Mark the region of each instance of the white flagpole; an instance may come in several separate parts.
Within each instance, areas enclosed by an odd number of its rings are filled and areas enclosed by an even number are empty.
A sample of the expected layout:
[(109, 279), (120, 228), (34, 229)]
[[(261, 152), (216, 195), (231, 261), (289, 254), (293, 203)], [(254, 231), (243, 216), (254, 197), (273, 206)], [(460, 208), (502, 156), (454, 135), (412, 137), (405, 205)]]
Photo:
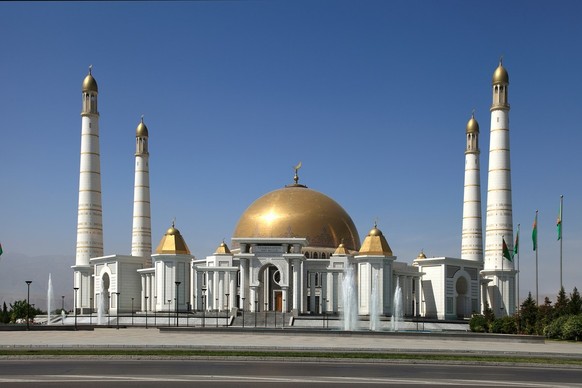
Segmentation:
[(517, 244), (517, 249), (516, 253), (517, 257), (517, 293), (516, 291), (517, 297), (517, 304), (516, 311), (518, 311), (519, 307), (520, 298), (519, 297), (519, 290), (520, 276), (519, 257), (519, 240), (520, 228), (520, 224), (518, 224), (517, 233), (517, 239), (518, 237)]
[(563, 279), (562, 274), (563, 276), (562, 261), (562, 256), (563, 226), (563, 195), (561, 195), (560, 200), (560, 212), (559, 216), (560, 228), (560, 276), (560, 289), (563, 288)]

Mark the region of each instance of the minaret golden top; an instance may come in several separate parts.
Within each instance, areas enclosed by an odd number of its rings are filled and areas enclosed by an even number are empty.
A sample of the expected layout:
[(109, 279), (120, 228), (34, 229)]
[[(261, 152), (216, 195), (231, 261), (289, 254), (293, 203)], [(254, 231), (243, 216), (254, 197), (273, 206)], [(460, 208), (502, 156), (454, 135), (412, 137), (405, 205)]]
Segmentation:
[(87, 92), (91, 91), (97, 93), (98, 91), (98, 87), (96, 82), (93, 76), (92, 75), (92, 65), (90, 65), (89, 68), (88, 74), (85, 78), (82, 85), (82, 90), (83, 92)]
[(499, 61), (499, 65), (498, 66), (494, 72), (492, 81), (493, 85), (500, 84), (509, 84), (509, 78), (508, 74), (506, 70), (503, 66), (503, 57), (501, 57)]
[(466, 126), (466, 132), (469, 133), (479, 133), (479, 126), (477, 121), (474, 116), (475, 110), (473, 109), (471, 117)]
[(148, 129), (146, 125), (144, 123), (144, 115), (141, 116), (141, 121), (138, 125), (136, 131), (136, 137), (148, 137)]

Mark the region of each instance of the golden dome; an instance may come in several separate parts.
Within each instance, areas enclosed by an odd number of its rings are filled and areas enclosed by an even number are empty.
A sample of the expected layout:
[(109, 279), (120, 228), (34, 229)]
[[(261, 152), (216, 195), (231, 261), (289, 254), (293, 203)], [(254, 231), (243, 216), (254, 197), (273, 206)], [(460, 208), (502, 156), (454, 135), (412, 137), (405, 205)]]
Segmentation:
[(89, 68), (89, 73), (85, 78), (82, 85), (82, 90), (83, 92), (92, 91), (97, 93), (98, 92), (98, 88), (96, 80), (93, 77), (91, 73), (92, 67), (91, 65)]
[(342, 241), (347, 249), (358, 250), (360, 246), (358, 233), (350, 216), (340, 205), (328, 196), (299, 184), (294, 184), (268, 193), (253, 202), (245, 211), (239, 220), (232, 237), (238, 238), (253, 237), (275, 238), (288, 237), (306, 238), (310, 247), (317, 247), (336, 248)]
[(474, 113), (471, 118), (468, 122), (466, 126), (466, 133), (479, 133), (479, 127), (478, 123), (474, 117)]
[(218, 248), (216, 249), (215, 254), (231, 254), (231, 252), (225, 242), (222, 242)]
[(148, 131), (147, 127), (144, 123), (143, 119), (143, 115), (141, 118), (141, 122), (138, 125), (136, 131), (136, 137), (148, 137)]
[(492, 81), (493, 85), (500, 84), (509, 84), (509, 78), (508, 74), (506, 70), (503, 66), (501, 61), (500, 61), (498, 66), (494, 72)]
[(359, 255), (371, 255), (390, 256), (394, 256), (390, 248), (386, 239), (376, 225), (372, 228), (367, 237), (363, 240), (362, 246), (359, 252)]
[(418, 260), (425, 259), (426, 259), (426, 256), (422, 250), (417, 257), (416, 259)]
[(344, 244), (342, 242), (337, 248), (334, 253), (334, 255), (348, 255), (350, 254), (348, 250), (346, 249)]
[(156, 249), (156, 253), (161, 254), (190, 254), (190, 252), (185, 241), (178, 230), (173, 225), (165, 233)]

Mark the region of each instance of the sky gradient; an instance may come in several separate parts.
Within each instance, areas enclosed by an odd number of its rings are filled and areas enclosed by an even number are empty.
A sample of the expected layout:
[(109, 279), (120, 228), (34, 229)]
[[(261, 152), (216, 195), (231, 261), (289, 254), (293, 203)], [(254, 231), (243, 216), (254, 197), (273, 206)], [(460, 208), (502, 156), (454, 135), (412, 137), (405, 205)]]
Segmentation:
[(81, 119), (81, 84), (90, 64), (99, 86), (100, 138), (105, 254), (130, 254), (131, 244), (135, 130), (142, 114), (149, 129), (153, 248), (174, 219), (194, 255), (201, 257), (211, 254), (223, 239), (229, 240), (240, 215), (257, 197), (293, 182), (293, 166), (301, 160), (300, 182), (337, 200), (352, 217), (362, 240), (376, 219), (399, 261), (412, 262), (422, 248), (427, 256), (460, 257), (464, 165), (465, 127), (473, 109), (480, 126), (483, 229), (485, 222), (492, 75), (502, 54), (509, 74), (510, 129), (514, 227), (521, 223), (521, 295), (535, 291), (535, 258), (531, 242), (531, 225), (538, 208), (540, 279), (540, 295), (555, 296), (559, 287), (559, 249), (555, 227), (560, 195), (564, 194), (564, 286), (568, 292), (581, 285), (578, 252), (582, 251), (582, 195), (579, 111), (582, 100), (581, 6), (579, 2), (353, 1), (201, 1), (193, 2), (112, 2), (0, 3), (0, 135), (0, 239), (5, 253), (0, 257), (0, 302), (26, 296), (25, 275), (34, 281), (30, 292), (42, 299), (50, 271), (58, 293), (72, 298), (72, 272), (75, 256)]

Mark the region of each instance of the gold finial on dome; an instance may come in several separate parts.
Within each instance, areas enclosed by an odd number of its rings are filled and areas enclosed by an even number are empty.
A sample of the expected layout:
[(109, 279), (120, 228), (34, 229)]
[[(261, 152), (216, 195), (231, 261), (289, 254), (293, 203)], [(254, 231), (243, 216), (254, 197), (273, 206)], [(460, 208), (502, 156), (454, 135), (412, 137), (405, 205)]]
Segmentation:
[(508, 73), (504, 67), (503, 66), (503, 56), (501, 56), (499, 61), (499, 65), (498, 66), (494, 72), (492, 81), (493, 85), (500, 84), (509, 84), (509, 78)]
[(421, 251), (417, 257), (416, 259), (419, 260), (426, 259), (426, 255), (424, 253), (422, 248)]
[(141, 120), (136, 129), (136, 137), (148, 137), (148, 129), (144, 122), (144, 116), (142, 113), (141, 118)]
[(89, 68), (88, 74), (85, 78), (82, 85), (82, 91), (85, 92), (91, 91), (97, 93), (98, 91), (98, 87), (96, 81), (92, 75), (92, 65), (90, 65)]
[(466, 133), (479, 133), (479, 127), (478, 123), (475, 118), (474, 113), (475, 115), (475, 109), (473, 109), (471, 117), (466, 126)]
[(294, 177), (294, 181), (295, 185), (298, 185), (298, 181), (299, 179), (298, 175), (298, 171), (302, 166), (302, 162), (300, 161), (294, 168), (294, 173), (295, 171)]
[(334, 255), (349, 255), (349, 251), (346, 248), (343, 242), (343, 237), (341, 241), (341, 242), (337, 248), (334, 253)]
[(172, 226), (168, 228), (165, 234), (162, 238), (157, 248), (156, 249), (156, 253), (161, 254), (184, 254), (189, 255), (190, 253), (189, 249), (185, 241), (181, 235), (178, 229), (175, 228), (175, 218), (172, 222)]

